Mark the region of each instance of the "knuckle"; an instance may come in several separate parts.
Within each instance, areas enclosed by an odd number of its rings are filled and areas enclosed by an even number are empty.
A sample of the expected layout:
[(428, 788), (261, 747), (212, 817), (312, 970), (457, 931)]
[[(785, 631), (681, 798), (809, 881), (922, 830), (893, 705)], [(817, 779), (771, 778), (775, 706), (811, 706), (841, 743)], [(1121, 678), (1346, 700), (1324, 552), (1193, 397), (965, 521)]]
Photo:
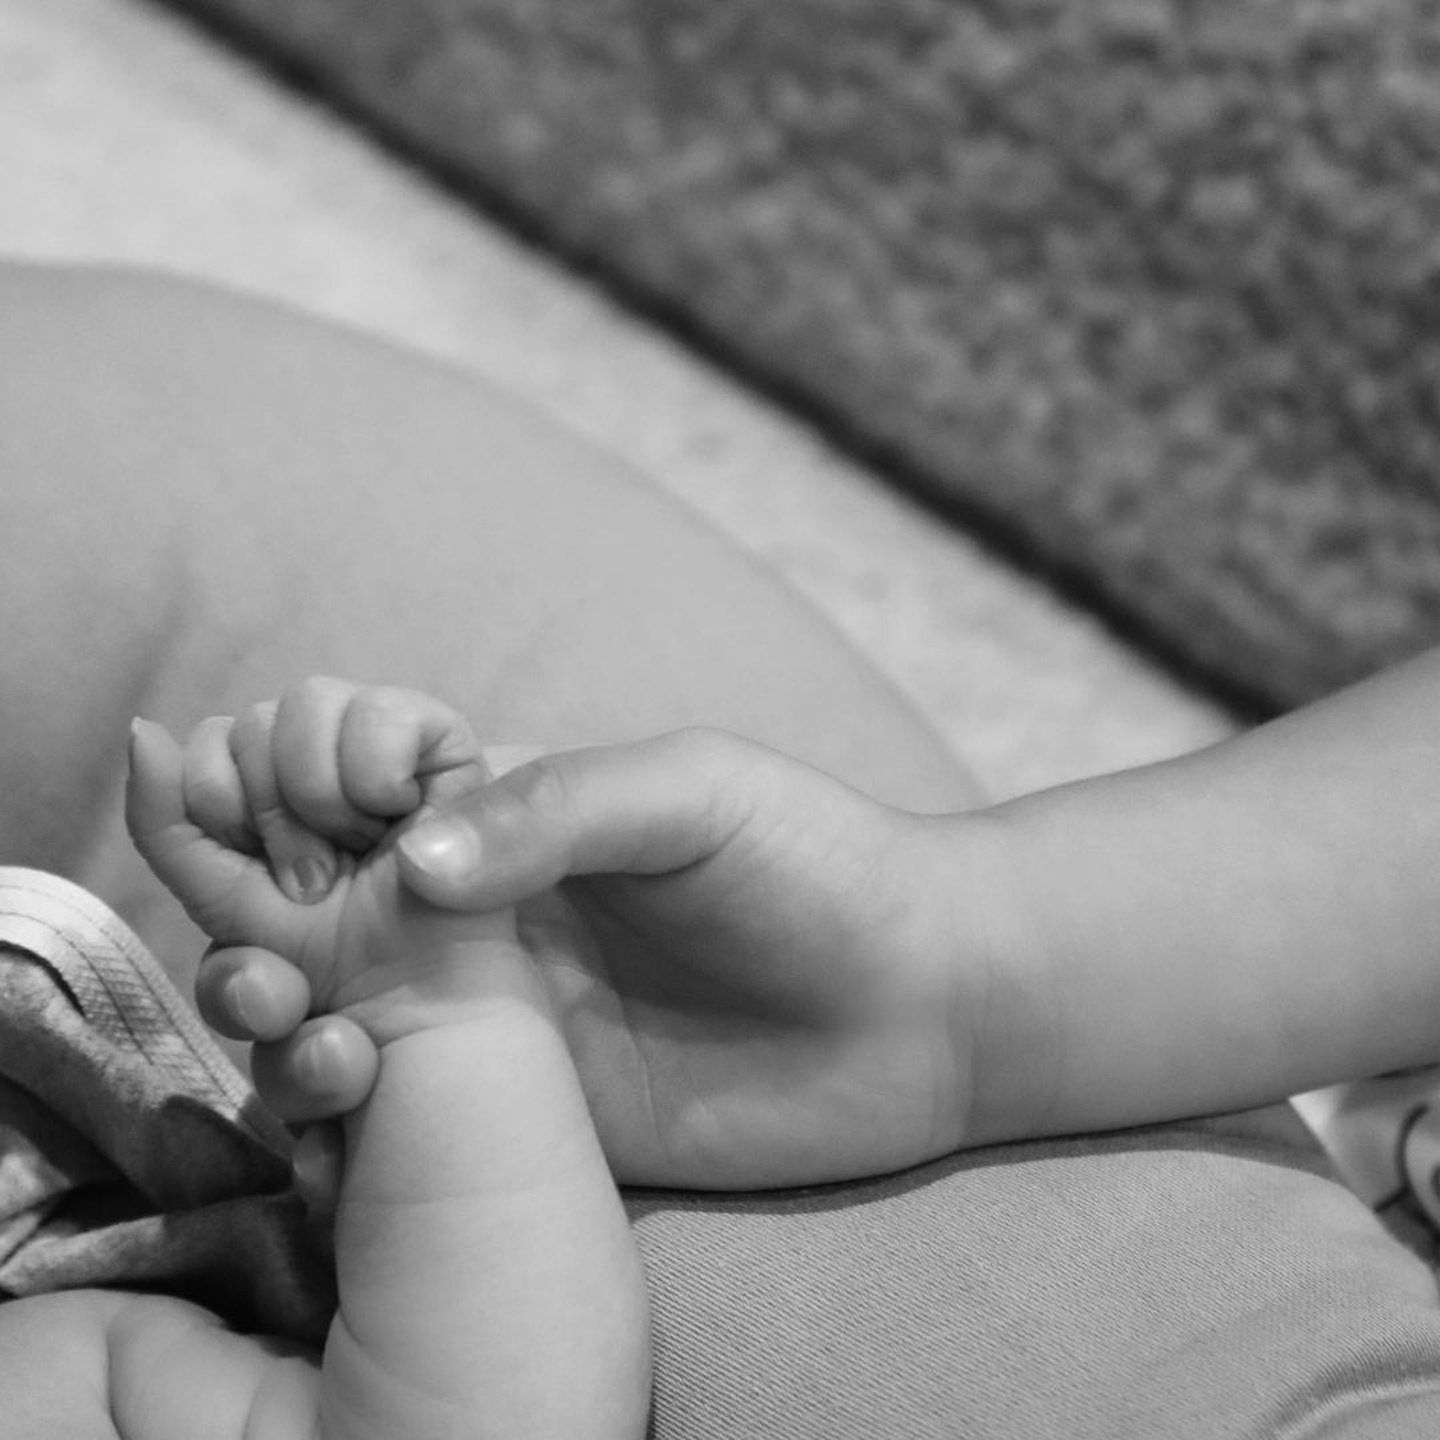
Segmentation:
[(549, 843), (567, 847), (578, 827), (577, 803), (572, 781), (564, 761), (556, 757), (546, 757), (521, 767), (481, 792), (481, 811), (486, 831), (499, 842), (497, 849), (512, 845), (523, 852), (535, 835), (549, 836)]
[(314, 674), (289, 683), (282, 693), (280, 704), (287, 707), (346, 698), (355, 687), (351, 683), (327, 674)]
[(676, 733), (681, 746), (678, 756), (695, 786), (700, 802), (696, 813), (709, 834), (717, 838), (735, 833), (754, 813), (766, 788), (764, 778), (772, 752), (729, 731), (714, 727), (695, 727)]
[(216, 714), (205, 717), (196, 724), (187, 743), (191, 748), (204, 747), (227, 738), (235, 724), (235, 716)]
[(294, 826), (291, 813), (282, 801), (276, 800), (251, 805), (251, 822), (268, 848), (285, 847), (292, 841)]
[(230, 737), (234, 722), (229, 716), (211, 716), (199, 722), (188, 736), (183, 749), (183, 768), (187, 786), (199, 777), (217, 777), (227, 774), (234, 775), (234, 761), (230, 746)]
[(751, 773), (758, 750), (732, 733), (715, 727), (694, 727), (676, 733), (673, 738), (677, 745), (676, 757), (690, 775), (697, 777), (710, 788), (717, 790), (731, 788), (744, 781)]
[(708, 772), (734, 765), (741, 742), (730, 732), (711, 726), (692, 726), (673, 732), (669, 739), (676, 745), (677, 757), (696, 768)]
[(309, 826), (319, 826), (329, 831), (339, 831), (352, 826), (357, 821), (353, 808), (343, 796), (311, 777), (297, 777), (285, 788), (284, 805), (288, 815)]
[(233, 756), (238, 760), (260, 748), (267, 747), (278, 707), (277, 701), (266, 701), (251, 706), (235, 718), (228, 731), (229, 747)]
[(547, 757), (532, 762), (513, 771), (494, 787), (494, 796), (507, 804), (518, 815), (538, 812), (547, 816), (568, 814), (572, 806), (571, 787), (563, 764), (554, 758)]
[(388, 785), (409, 777), (398, 773), (399, 767), (412, 760), (419, 743), (420, 712), (407, 692), (391, 687), (373, 687), (357, 692), (350, 702), (344, 716), (342, 748), (348, 753), (362, 753), (368, 763), (352, 778), (359, 783), (373, 782)]
[(403, 687), (382, 684), (366, 687), (357, 694), (357, 702), (380, 713), (408, 712), (415, 709), (419, 698), (415, 692)]
[(241, 817), (243, 805), (236, 789), (222, 778), (210, 772), (187, 772), (184, 777), (183, 788), (186, 809), (197, 819), (215, 819), (228, 823)]
[(420, 699), (415, 692), (394, 686), (376, 685), (357, 690), (351, 699), (348, 723), (384, 730), (417, 724), (421, 709)]

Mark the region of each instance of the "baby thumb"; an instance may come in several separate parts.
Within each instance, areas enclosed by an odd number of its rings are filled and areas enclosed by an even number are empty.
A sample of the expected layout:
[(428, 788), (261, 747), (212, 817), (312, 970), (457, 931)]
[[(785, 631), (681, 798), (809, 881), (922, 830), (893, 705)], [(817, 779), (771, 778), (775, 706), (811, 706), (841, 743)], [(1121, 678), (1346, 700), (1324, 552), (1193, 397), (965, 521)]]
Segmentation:
[(752, 747), (720, 732), (685, 731), (651, 740), (551, 754), (518, 767), (484, 788), (425, 817), (402, 836), (398, 844), (401, 872), (411, 891), (444, 908), (479, 911), (509, 906), (539, 894), (570, 876), (616, 873), (657, 875), (695, 863), (714, 853), (744, 820), (744, 807), (737, 803), (746, 787), (729, 782), (742, 771), (738, 753)]

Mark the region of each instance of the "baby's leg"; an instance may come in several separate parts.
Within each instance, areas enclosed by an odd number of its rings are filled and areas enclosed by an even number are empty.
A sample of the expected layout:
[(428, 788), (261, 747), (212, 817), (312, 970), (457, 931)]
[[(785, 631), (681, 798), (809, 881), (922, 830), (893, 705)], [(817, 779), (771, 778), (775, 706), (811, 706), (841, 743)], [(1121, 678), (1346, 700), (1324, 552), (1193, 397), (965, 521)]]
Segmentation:
[[(316, 670), (419, 686), (457, 703), (488, 738), (564, 742), (652, 732), (695, 720), (730, 727), (817, 762), (887, 798), (921, 807), (960, 807), (975, 796), (963, 773), (877, 676), (795, 599), (727, 546), (601, 458), (490, 390), (392, 350), (265, 309), (155, 282), (0, 270), (0, 615), (5, 617), (0, 698), (0, 859), (59, 867), (119, 903), (165, 953), (178, 953), (173, 919), (123, 843), (118, 806), (126, 722), (137, 710), (180, 729)], [(662, 1434), (955, 1434), (966, 1416), (986, 1435), (1268, 1434), (1366, 1395), (1437, 1386), (1434, 1287), (1331, 1183), (1308, 1172), (1305, 1147), (1248, 1121), (1218, 1140), (1198, 1126), (1003, 1152), (887, 1186), (824, 1193), (798, 1223), (785, 1206), (663, 1206), (641, 1219), (658, 1302)]]

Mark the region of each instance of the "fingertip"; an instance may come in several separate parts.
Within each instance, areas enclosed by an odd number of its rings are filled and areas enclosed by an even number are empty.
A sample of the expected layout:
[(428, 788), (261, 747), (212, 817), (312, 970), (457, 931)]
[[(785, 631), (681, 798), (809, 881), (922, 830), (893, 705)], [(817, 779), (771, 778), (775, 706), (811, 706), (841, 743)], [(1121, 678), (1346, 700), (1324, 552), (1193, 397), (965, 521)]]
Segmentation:
[(162, 725), (138, 716), (131, 720), (128, 744), (128, 770), (125, 791), (126, 817), (132, 836), (139, 842), (152, 833), (185, 818), (181, 788), (181, 753), (175, 740)]
[(340, 1125), (323, 1120), (309, 1125), (296, 1138), (291, 1160), (296, 1190), (312, 1215), (319, 1217), (327, 1216), (335, 1210), (343, 1175), (344, 1155), (344, 1138)]
[(182, 785), (187, 815), (207, 836), (229, 849), (250, 855), (259, 854), (259, 839), (251, 826), (245, 791), (230, 746), (230, 734), (234, 724), (232, 716), (208, 716), (196, 725), (183, 746), (182, 763)]
[(373, 1041), (362, 1028), (340, 1015), (324, 1015), (306, 1022), (291, 1036), (271, 1044), (257, 1045), (252, 1053), (252, 1074), (262, 1099), (281, 1118), (292, 1123), (334, 1118), (355, 1109), (367, 1099), (378, 1075), (379, 1057)]
[(394, 819), (412, 814), (424, 802), (468, 792), (486, 777), (478, 742), (464, 717), (440, 700), (421, 692), (397, 687), (377, 686), (358, 690), (346, 712), (340, 736), (340, 768), (347, 798), (362, 811)]
[(154, 743), (155, 737), (167, 734), (164, 727), (144, 717), (137, 715), (131, 719), (129, 732), (132, 755), (139, 747), (142, 751), (146, 746)]
[(272, 952), (250, 947), (215, 950), (200, 965), (195, 988), (197, 1007), (209, 1026), (231, 1039), (255, 1042), (277, 1042), (297, 1030), (304, 1021), (310, 1005), (310, 987), (302, 971)]
[(396, 843), (401, 873), (408, 887), (423, 898), (447, 908), (463, 904), (470, 899), (480, 880), (483, 855), (481, 837), (473, 825), (455, 816), (429, 818), (404, 833)]
[(168, 750), (174, 747), (173, 739), (162, 725), (136, 715), (131, 721), (129, 730), (128, 755), (131, 773), (145, 777), (158, 770), (164, 770)]

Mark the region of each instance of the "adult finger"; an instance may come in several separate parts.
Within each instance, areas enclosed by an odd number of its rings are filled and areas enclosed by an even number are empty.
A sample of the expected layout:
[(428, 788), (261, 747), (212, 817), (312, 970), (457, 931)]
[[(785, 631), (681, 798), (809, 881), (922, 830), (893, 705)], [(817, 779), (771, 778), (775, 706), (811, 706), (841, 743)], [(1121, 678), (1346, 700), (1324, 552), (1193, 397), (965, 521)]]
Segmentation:
[(307, 1125), (296, 1138), (291, 1158), (295, 1187), (313, 1218), (322, 1218), (332, 1215), (337, 1206), (344, 1165), (344, 1139), (342, 1127), (334, 1121), (322, 1121)]
[(645, 741), (559, 753), (532, 761), (411, 828), (399, 841), (402, 873), (410, 888), (433, 903), (455, 909), (484, 910), (513, 904), (546, 890), (568, 876), (601, 873), (659, 874), (684, 867), (712, 855), (738, 830), (755, 806), (776, 756), (762, 747), (713, 730), (687, 730)]

